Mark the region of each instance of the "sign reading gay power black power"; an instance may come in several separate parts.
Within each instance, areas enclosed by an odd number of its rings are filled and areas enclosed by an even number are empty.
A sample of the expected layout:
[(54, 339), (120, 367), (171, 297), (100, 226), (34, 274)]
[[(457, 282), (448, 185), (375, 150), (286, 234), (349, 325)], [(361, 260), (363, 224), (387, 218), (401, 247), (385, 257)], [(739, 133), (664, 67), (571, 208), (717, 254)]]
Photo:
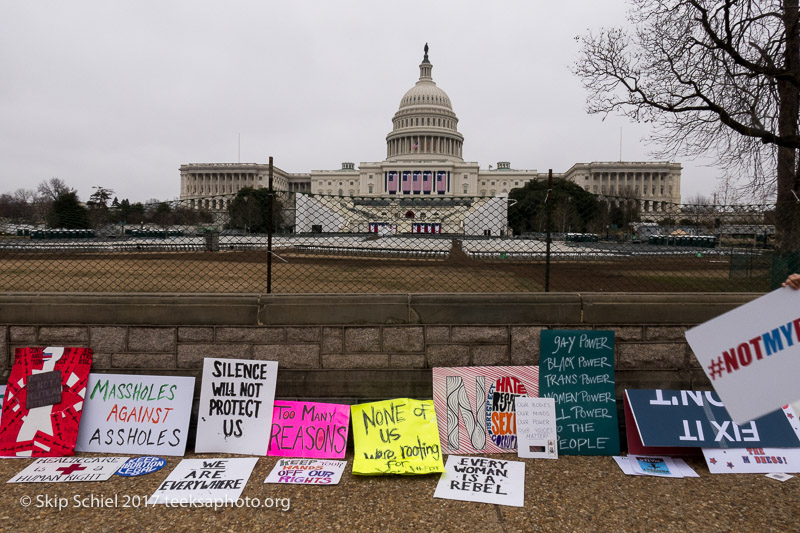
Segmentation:
[(559, 453), (567, 455), (618, 455), (620, 448), (614, 382), (614, 331), (595, 331), (543, 330), (541, 334), (539, 395), (544, 398), (555, 398)]

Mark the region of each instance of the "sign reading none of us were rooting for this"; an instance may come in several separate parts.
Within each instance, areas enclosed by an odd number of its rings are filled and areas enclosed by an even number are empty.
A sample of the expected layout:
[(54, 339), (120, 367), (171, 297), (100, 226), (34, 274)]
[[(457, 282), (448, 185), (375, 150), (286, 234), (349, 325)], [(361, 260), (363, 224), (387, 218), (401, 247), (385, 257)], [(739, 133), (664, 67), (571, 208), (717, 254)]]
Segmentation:
[(541, 332), (540, 350), (539, 397), (555, 399), (559, 454), (567, 455), (618, 455), (620, 450), (614, 380), (614, 331), (566, 330), (545, 330)]
[(278, 366), (278, 362), (251, 360), (205, 358), (204, 363), (198, 417), (195, 451), (199, 453), (216, 452), (258, 455), (266, 455), (269, 441), (269, 431), (273, 415), (273, 407)]

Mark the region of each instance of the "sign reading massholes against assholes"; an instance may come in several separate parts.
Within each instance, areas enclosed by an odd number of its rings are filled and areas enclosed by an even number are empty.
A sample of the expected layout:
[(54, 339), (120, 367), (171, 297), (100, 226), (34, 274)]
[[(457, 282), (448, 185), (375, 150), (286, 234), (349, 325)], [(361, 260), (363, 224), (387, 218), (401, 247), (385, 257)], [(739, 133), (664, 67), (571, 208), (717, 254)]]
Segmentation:
[(540, 337), (539, 386), (539, 397), (555, 398), (559, 453), (566, 455), (619, 455), (620, 448), (614, 382), (614, 331), (562, 330), (543, 330)]
[(195, 449), (197, 453), (214, 452), (266, 455), (269, 441), (269, 430), (271, 424), (278, 366), (278, 362), (235, 359), (223, 359), (205, 358), (204, 364), (199, 407)]
[(195, 382), (195, 377), (124, 375), (120, 374), (99, 374), (91, 373), (89, 377), (83, 415), (77, 438), (76, 450), (83, 452), (154, 454), (181, 456), (185, 453)]
[(355, 449), (353, 467), (353, 473), (366, 475), (383, 474), (426, 474), (444, 471), (436, 417), (433, 402), (429, 400), (395, 399), (390, 400), (350, 406)]

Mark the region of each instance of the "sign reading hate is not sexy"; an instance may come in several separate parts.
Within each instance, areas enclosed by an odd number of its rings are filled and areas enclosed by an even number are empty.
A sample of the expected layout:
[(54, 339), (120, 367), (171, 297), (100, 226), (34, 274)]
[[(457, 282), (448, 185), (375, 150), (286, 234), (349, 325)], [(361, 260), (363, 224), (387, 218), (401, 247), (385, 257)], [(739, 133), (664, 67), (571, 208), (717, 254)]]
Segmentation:
[(220, 359), (206, 358), (204, 362), (195, 449), (197, 453), (218, 452), (259, 455), (266, 455), (269, 443), (269, 430), (273, 415), (273, 406), (278, 366), (278, 362), (234, 359)]
[(614, 331), (558, 330), (545, 330), (541, 332), (540, 355), (539, 397), (555, 398), (558, 429), (558, 446), (560, 455), (618, 455), (620, 449), (614, 381)]
[(194, 377), (183, 377), (100, 374), (91, 373), (89, 377), (83, 415), (75, 448), (82, 452), (154, 454), (181, 456), (185, 453), (194, 389)]
[(498, 366), (494, 367), (434, 367), (433, 372), (433, 394), (439, 425), (439, 434), (444, 454), (514, 453), (517, 449), (515, 398), (527, 396), (538, 397), (539, 366)]
[(268, 453), (272, 456), (326, 458), (344, 458), (346, 449), (349, 424), (350, 406), (341, 404), (284, 401), (276, 400), (274, 406)]
[(433, 402), (428, 400), (396, 399), (351, 406), (355, 452), (352, 473), (369, 475), (378, 474), (425, 474), (444, 471), (436, 417)]

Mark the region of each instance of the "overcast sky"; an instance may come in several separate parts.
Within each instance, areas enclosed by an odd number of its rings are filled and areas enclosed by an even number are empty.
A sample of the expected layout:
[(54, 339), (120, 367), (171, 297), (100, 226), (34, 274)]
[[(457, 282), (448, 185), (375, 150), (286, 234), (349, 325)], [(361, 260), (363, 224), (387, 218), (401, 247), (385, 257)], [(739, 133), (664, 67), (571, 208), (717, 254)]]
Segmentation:
[[(113, 189), (116, 196), (134, 201), (177, 198), (181, 163), (267, 162), (271, 154), (277, 167), (289, 172), (340, 168), (341, 162), (382, 161), (386, 154), (385, 138), (403, 94), (417, 82), (424, 43), (429, 42), (434, 81), (450, 96), (464, 138), (464, 159), (486, 167), (510, 160), (512, 168), (562, 172), (575, 163), (620, 160), (633, 161), (654, 160), (645, 141), (649, 129), (620, 118), (586, 114), (585, 91), (570, 70), (579, 52), (575, 37), (590, 28), (623, 24), (626, 6), (621, 0), (391, 2), (370, 0), (302, 1), (37, 0), (0, 2), (0, 193), (33, 187), (49, 177), (62, 178), (86, 201), (95, 185)], [(704, 161), (681, 160), (683, 200), (699, 193), (710, 196), (719, 172)]]

